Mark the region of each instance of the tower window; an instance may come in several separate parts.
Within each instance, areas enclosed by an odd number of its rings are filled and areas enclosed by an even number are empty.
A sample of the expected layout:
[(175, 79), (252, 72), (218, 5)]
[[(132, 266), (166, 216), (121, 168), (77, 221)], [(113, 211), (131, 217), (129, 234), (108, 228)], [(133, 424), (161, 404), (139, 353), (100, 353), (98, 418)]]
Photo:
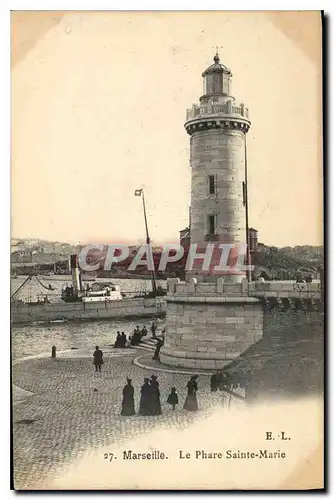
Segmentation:
[(215, 224), (215, 215), (209, 215), (208, 218), (208, 232), (210, 235), (215, 234), (216, 225)]
[(210, 194), (214, 194), (215, 192), (215, 177), (214, 175), (210, 175), (209, 178), (209, 192)]

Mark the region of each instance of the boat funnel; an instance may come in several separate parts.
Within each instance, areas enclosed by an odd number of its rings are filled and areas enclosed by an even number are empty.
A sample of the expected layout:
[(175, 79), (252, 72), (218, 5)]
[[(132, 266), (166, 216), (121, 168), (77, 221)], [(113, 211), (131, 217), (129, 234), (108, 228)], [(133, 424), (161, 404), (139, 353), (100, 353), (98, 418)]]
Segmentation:
[(72, 254), (70, 258), (72, 277), (72, 281), (73, 289), (75, 293), (79, 292), (81, 290), (80, 283), (80, 276), (78, 262), (78, 257), (76, 254)]

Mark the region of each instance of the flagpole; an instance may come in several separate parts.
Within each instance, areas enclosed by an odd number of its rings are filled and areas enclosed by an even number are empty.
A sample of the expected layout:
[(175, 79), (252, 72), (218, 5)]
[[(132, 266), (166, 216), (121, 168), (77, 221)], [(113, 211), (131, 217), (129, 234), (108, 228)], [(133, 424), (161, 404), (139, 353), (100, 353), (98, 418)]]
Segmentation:
[(144, 218), (145, 222), (146, 236), (146, 243), (149, 244), (150, 244), (150, 240), (149, 236), (147, 220), (146, 210), (144, 194), (144, 189), (142, 189), (142, 200), (143, 204)]
[[(144, 189), (142, 189), (142, 195), (143, 207), (145, 223), (146, 235), (146, 244), (149, 245), (151, 244), (150, 238), (149, 236), (147, 220), (146, 210), (144, 194)], [(152, 289), (154, 294), (156, 294), (157, 290), (156, 286), (156, 282), (154, 266), (153, 252), (152, 254), (153, 263), (152, 276)]]

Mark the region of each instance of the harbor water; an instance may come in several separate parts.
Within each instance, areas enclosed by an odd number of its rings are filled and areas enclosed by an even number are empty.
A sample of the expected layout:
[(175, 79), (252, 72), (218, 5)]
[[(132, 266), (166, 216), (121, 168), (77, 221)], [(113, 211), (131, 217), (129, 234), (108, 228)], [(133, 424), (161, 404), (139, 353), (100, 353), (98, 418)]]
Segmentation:
[[(117, 331), (124, 332), (127, 336), (132, 333), (136, 325), (145, 326), (150, 331), (151, 320), (141, 318), (137, 320), (103, 320), (83, 322), (58, 322), (47, 324), (13, 325), (11, 329), (12, 355), (13, 360), (23, 357), (51, 351), (53, 344), (59, 350), (84, 348), (93, 349), (98, 345), (103, 348), (113, 344), (116, 337)], [(47, 295), (50, 301), (57, 302), (61, 300), (60, 295), (62, 287), (70, 284), (70, 276), (63, 280), (47, 277), (41, 279), (42, 283), (47, 286), (51, 285), (54, 290), (50, 291), (41, 287), (37, 280), (33, 278), (18, 294), (16, 298), (24, 300), (36, 300)], [(147, 280), (117, 279), (97, 279), (98, 282), (113, 282), (121, 287), (121, 291), (130, 295), (147, 291), (151, 291), (151, 282)], [(11, 281), (12, 294), (18, 289), (27, 277), (21, 276)], [(164, 320), (157, 318), (155, 322), (158, 327), (158, 334), (164, 326)], [(166, 282), (157, 282), (158, 286), (166, 287)]]

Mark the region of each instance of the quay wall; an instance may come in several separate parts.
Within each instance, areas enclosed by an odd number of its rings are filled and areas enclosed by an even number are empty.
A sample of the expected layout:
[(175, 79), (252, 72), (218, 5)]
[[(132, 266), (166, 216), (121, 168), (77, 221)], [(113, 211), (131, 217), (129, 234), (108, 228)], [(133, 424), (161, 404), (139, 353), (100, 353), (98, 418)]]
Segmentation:
[(168, 295), (187, 296), (198, 296), (207, 297), (224, 295), (233, 296), (248, 295), (246, 296), (261, 298), (295, 298), (306, 299), (311, 298), (316, 299), (320, 299), (321, 293), (321, 286), (319, 280), (315, 280), (310, 283), (297, 283), (290, 281), (278, 281), (256, 282), (247, 283), (247, 281), (243, 281), (241, 284), (224, 282), (224, 278), (219, 278), (214, 282), (201, 282), (195, 283), (191, 281), (187, 282), (182, 282), (175, 278), (168, 280)]
[(178, 367), (206, 369), (222, 369), (265, 336), (294, 336), (312, 335), (316, 323), (318, 331), (323, 323), (321, 304), (320, 283), (316, 282), (299, 284), (291, 282), (261, 282), (247, 283), (246, 279), (239, 283), (229, 283), (218, 277), (216, 282), (198, 282), (194, 278), (187, 282), (181, 282), (177, 279), (169, 279), (168, 283), (165, 344), (161, 350), (160, 358), (163, 363)]
[(27, 324), (38, 321), (45, 322), (50, 322), (60, 320), (92, 320), (137, 317), (149, 317), (164, 316), (166, 309), (166, 303), (162, 296), (157, 298), (149, 298), (125, 299), (118, 301), (99, 303), (56, 303), (36, 305), (26, 304), (13, 304), (11, 307), (11, 324)]
[(263, 338), (240, 357), (231, 368), (237, 373), (241, 373), (245, 370), (251, 370), (252, 375), (249, 377), (245, 395), (247, 403), (255, 403), (261, 400), (268, 400), (273, 397), (299, 397), (310, 394), (323, 396), (324, 384), (324, 314), (322, 310), (312, 311), (274, 308), (270, 310), (265, 310), (264, 317), (264, 333)]
[(298, 340), (302, 338), (305, 339), (317, 337), (322, 337), (324, 333), (324, 313), (321, 309), (312, 311), (290, 308), (286, 310), (277, 307), (270, 310), (266, 309), (264, 311), (264, 323), (263, 321), (264, 331), (263, 338), (286, 340)]

